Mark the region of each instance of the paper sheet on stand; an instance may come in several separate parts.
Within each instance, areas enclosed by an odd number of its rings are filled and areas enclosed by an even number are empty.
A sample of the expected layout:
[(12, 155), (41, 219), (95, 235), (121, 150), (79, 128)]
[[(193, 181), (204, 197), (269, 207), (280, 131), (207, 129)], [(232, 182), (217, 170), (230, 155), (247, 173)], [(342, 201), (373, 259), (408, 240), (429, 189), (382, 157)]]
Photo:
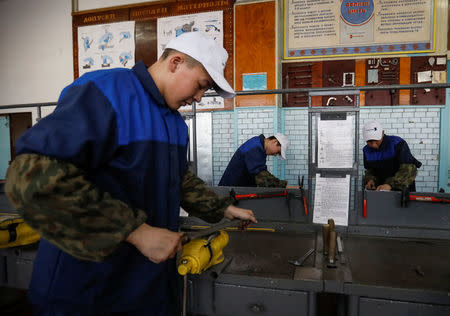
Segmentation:
[(318, 120), (318, 168), (352, 168), (353, 164), (354, 140), (354, 116), (347, 116), (347, 120)]
[(335, 225), (348, 226), (349, 201), (350, 183), (350, 175), (348, 175), (344, 178), (331, 178), (321, 177), (319, 173), (316, 176), (316, 181), (314, 201), (314, 210), (313, 223), (322, 224), (326, 224), (329, 218), (334, 219)]

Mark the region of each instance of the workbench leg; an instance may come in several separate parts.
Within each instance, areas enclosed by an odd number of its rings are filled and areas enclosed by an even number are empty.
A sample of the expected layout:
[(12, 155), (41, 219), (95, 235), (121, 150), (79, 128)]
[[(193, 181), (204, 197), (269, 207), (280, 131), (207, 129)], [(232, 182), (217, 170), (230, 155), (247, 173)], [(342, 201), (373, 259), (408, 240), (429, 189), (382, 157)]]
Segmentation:
[(359, 301), (360, 297), (356, 295), (349, 295), (348, 298), (348, 316), (358, 316), (359, 314)]
[(337, 294), (337, 316), (347, 316), (346, 311), (346, 296), (343, 294)]
[(316, 306), (317, 302), (316, 297), (316, 292), (309, 292), (308, 299), (308, 316), (315, 316), (316, 314)]

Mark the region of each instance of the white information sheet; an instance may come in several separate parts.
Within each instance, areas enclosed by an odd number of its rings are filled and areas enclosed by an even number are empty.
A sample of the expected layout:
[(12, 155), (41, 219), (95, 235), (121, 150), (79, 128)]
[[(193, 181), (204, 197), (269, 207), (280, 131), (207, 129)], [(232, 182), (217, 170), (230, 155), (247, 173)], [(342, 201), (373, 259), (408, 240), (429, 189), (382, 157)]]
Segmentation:
[(353, 164), (354, 144), (354, 116), (347, 116), (346, 120), (318, 120), (318, 168), (352, 168)]
[(122, 22), (78, 27), (78, 63), (79, 77), (87, 72), (100, 69), (105, 69), (122, 67), (131, 68), (135, 65), (135, 21)]
[(348, 175), (344, 178), (331, 178), (321, 177), (320, 174), (316, 174), (315, 196), (314, 197), (313, 223), (322, 224), (327, 224), (328, 219), (332, 218), (336, 225), (348, 226), (349, 203), (350, 183), (350, 175)]
[[(214, 11), (210, 12), (165, 17), (157, 19), (157, 36), (158, 58), (164, 50), (167, 43), (172, 39), (186, 32), (192, 32), (197, 31), (217, 41), (220, 46), (223, 46), (223, 11)], [(224, 100), (220, 97), (205, 97), (196, 105), (198, 109), (224, 108)], [(192, 106), (188, 105), (179, 109), (182, 111), (188, 111), (192, 110)], [(215, 92), (211, 90), (208, 92)]]

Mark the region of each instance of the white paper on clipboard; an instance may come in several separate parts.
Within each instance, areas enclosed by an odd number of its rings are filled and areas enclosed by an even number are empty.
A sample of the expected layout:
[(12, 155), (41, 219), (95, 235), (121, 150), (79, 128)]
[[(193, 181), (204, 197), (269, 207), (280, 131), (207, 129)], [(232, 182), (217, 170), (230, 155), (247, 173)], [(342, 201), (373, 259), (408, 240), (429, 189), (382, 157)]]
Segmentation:
[(352, 168), (353, 164), (354, 142), (354, 116), (347, 116), (346, 120), (318, 120), (318, 168)]
[(313, 223), (320, 224), (326, 224), (329, 218), (333, 218), (336, 225), (348, 226), (349, 203), (350, 183), (350, 175), (340, 178), (323, 177), (319, 174), (316, 174), (316, 178), (314, 202)]

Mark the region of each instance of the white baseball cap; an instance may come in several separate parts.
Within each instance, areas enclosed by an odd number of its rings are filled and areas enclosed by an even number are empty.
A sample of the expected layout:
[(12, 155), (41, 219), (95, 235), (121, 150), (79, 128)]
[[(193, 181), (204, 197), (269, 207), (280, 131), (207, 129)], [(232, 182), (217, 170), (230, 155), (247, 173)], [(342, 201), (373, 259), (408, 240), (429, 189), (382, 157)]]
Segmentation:
[(383, 130), (381, 124), (377, 121), (369, 121), (364, 124), (363, 131), (363, 138), (365, 142), (369, 141), (370, 140), (378, 140), (382, 139), (382, 134)]
[(226, 80), (224, 76), (224, 70), (228, 57), (228, 52), (214, 40), (205, 36), (199, 32), (196, 31), (192, 32), (185, 32), (170, 41), (165, 48), (170, 48), (190, 56), (201, 63), (211, 77), (216, 85), (215, 89), (218, 94), (224, 98), (231, 98), (235, 96), (235, 93), (233, 89)]
[(284, 134), (278, 133), (273, 136), (277, 139), (281, 146), (281, 155), (282, 159), (286, 160), (286, 152), (290, 144), (290, 142), (287, 137)]

